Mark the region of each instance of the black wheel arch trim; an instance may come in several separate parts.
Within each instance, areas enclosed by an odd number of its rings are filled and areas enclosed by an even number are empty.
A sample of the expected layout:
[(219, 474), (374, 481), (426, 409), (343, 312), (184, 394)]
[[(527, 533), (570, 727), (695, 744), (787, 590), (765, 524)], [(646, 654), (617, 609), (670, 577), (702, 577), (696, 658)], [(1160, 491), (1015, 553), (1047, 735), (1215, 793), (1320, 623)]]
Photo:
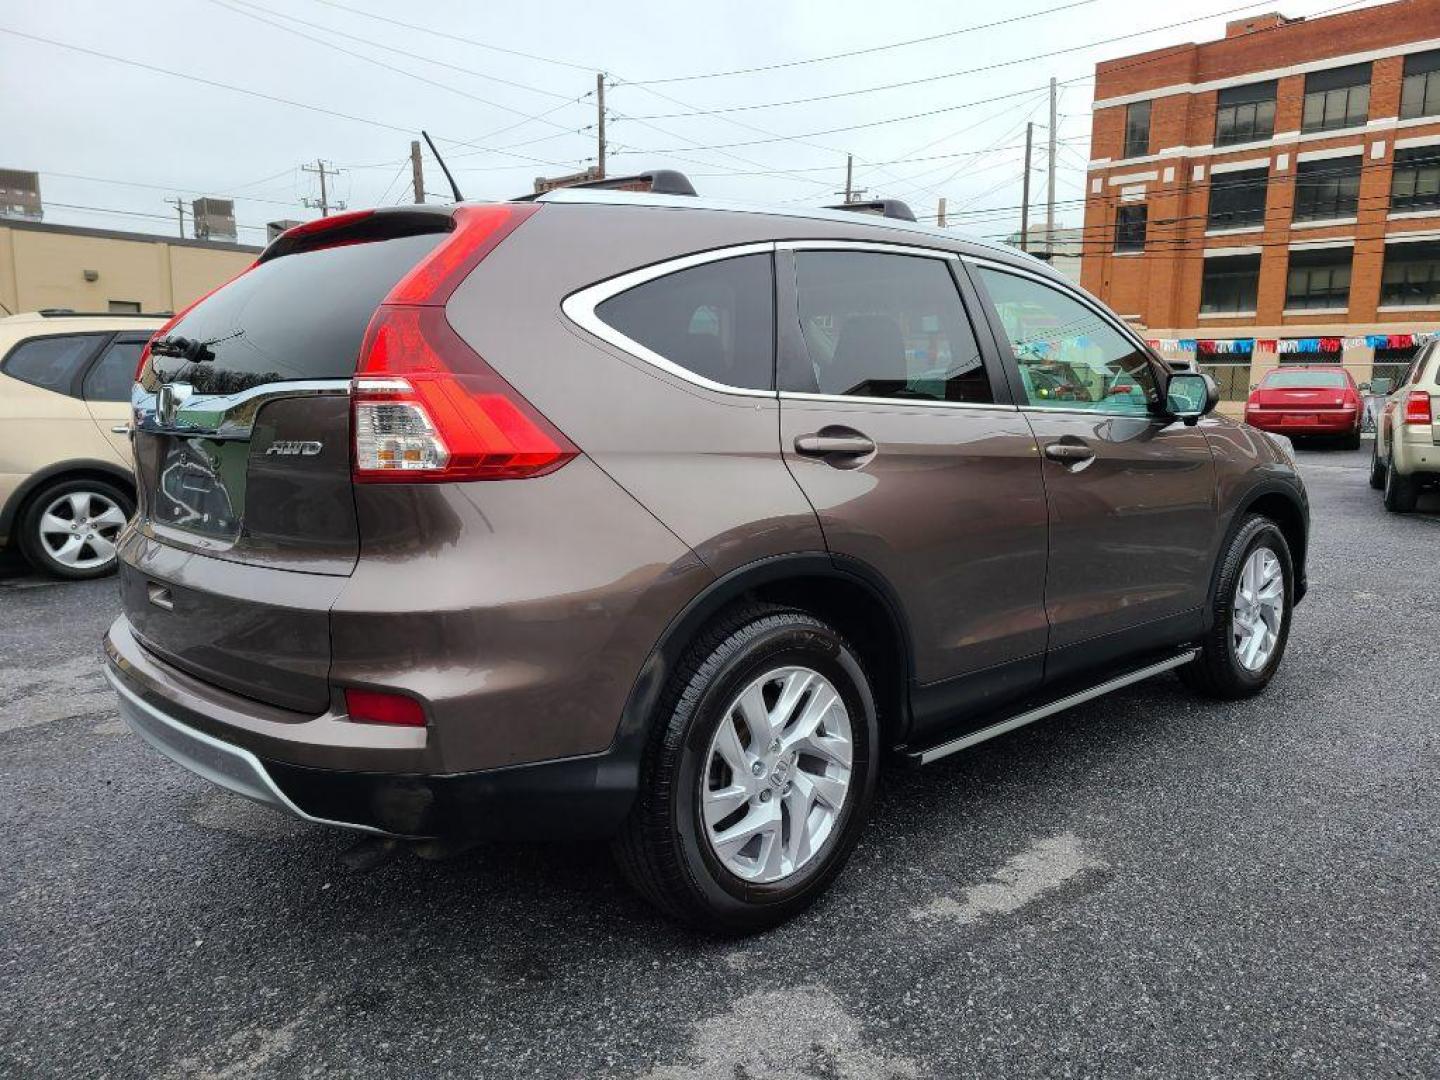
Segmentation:
[[(1270, 496), (1279, 496), (1291, 505), (1301, 521), (1304, 545), (1299, 551), (1292, 550), (1291, 557), (1294, 571), (1293, 602), (1298, 605), (1308, 589), (1306, 567), (1309, 545), (1310, 515), (1308, 498), (1300, 485), (1288, 478), (1271, 477), (1255, 482), (1235, 503), (1235, 507), (1226, 523), (1221, 543), (1215, 554), (1209, 594), (1213, 597), (1220, 573), (1222, 557), (1244, 519), (1261, 500)], [(1213, 615), (1213, 604), (1206, 604), (1207, 627)]]
[(135, 489), (135, 480), (131, 471), (117, 464), (97, 459), (73, 459), (49, 465), (33, 473), (20, 484), (0, 510), (0, 540), (8, 539), (21, 510), (33, 494), (54, 482), (63, 481), (70, 476), (79, 476), (99, 474), (122, 485), (133, 493)]

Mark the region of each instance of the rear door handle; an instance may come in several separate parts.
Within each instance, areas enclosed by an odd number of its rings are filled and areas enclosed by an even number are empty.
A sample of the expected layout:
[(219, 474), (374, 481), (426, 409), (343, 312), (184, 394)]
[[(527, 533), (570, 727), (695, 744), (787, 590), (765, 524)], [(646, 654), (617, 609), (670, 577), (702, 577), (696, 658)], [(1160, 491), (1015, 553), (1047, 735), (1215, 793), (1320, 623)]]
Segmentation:
[(1095, 452), (1086, 446), (1059, 442), (1046, 445), (1043, 452), (1049, 459), (1069, 464), (1076, 464), (1092, 460), (1095, 456)]
[(866, 436), (858, 432), (845, 433), (815, 433), (797, 436), (794, 441), (795, 452), (808, 456), (823, 457), (835, 456), (844, 457), (859, 457), (873, 453), (876, 449), (876, 444)]

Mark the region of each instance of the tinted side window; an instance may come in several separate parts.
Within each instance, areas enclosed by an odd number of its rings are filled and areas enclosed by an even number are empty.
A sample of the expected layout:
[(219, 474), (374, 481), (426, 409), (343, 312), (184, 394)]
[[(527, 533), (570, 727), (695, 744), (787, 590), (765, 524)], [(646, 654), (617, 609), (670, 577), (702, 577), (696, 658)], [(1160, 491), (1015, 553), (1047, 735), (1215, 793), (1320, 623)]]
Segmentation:
[(76, 374), (95, 350), (100, 340), (96, 335), (64, 335), (30, 339), (20, 344), (10, 353), (3, 365), (4, 374), (14, 378), (59, 393), (70, 394)]
[(1143, 416), (1159, 398), (1155, 377), (1144, 352), (1089, 306), (1056, 289), (1029, 278), (981, 267), (979, 272), (1001, 319), (1019, 369), (1025, 402), (1032, 406), (1093, 410)]
[(795, 255), (799, 316), (818, 392), (834, 395), (987, 403), (994, 400), (978, 346), (946, 261), (932, 258), (851, 251), (801, 251)]
[(86, 400), (108, 402), (128, 401), (144, 342), (142, 339), (121, 339), (111, 345), (86, 375), (83, 385), (83, 395)]
[(773, 389), (774, 323), (774, 297), (771, 255), (757, 254), (725, 259), (672, 273), (638, 285), (597, 305), (596, 315), (615, 330), (667, 361), (708, 380), (728, 386), (764, 390)]

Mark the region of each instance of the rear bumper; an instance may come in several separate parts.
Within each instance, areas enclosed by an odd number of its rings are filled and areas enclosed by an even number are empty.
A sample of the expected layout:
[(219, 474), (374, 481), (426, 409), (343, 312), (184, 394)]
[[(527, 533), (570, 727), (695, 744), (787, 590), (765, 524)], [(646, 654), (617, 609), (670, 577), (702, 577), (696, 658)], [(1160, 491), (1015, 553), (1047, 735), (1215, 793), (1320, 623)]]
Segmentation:
[[(105, 639), (107, 677), (117, 691), (122, 718), (154, 749), (197, 775), (217, 785), (310, 822), (402, 837), (456, 836), (503, 839), (535, 839), (613, 835), (629, 812), (638, 786), (640, 747), (636, 740), (621, 740), (602, 753), (474, 772), (432, 773), (384, 768), (392, 754), (371, 745), (358, 760), (375, 762), (377, 767), (323, 768), (306, 762), (334, 755), (335, 746), (303, 742), (303, 728), (325, 741), (333, 737), (333, 725), (344, 724), (357, 738), (389, 736), (389, 729), (323, 717), (283, 725), (291, 729), (283, 739), (256, 729), (276, 729), (273, 708), (209, 689), (143, 650), (121, 617)], [(397, 764), (413, 758), (399, 746)], [(353, 748), (339, 748), (343, 757), (353, 756)]]
[[(1289, 435), (1337, 435), (1359, 431), (1362, 424), (1362, 415), (1356, 411), (1335, 410), (1306, 412), (1299, 410), (1268, 409), (1247, 411), (1244, 416), (1246, 423), (1262, 430)], [(1297, 421), (1296, 417), (1303, 418), (1304, 422)]]

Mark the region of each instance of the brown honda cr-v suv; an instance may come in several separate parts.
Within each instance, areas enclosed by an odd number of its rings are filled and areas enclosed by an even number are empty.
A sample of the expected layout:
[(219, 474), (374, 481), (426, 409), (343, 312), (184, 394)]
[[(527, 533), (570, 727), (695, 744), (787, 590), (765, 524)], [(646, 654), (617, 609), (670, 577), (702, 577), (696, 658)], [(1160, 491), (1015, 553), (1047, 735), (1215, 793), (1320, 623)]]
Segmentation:
[(858, 839), (883, 756), (923, 764), (1139, 679), (1173, 669), (1201, 693), (1232, 698), (1261, 691), (1279, 666), (1305, 578), (1308, 500), (1286, 448), (1259, 431), (1212, 413), (1215, 388), (1202, 374), (1171, 371), (1109, 310), (1028, 255), (913, 224), (895, 204), (871, 214), (714, 205), (683, 194), (683, 178), (656, 173), (653, 193), (569, 189), (514, 203), (374, 210), (331, 217), (284, 233), (249, 270), (164, 326), (143, 356), (132, 405), (140, 509), (120, 540), (123, 611), (107, 637), (108, 671), (129, 724), (160, 751), (216, 783), (314, 822), (457, 844), (477, 838), (588, 835), (610, 839), (628, 879), (666, 912), (710, 929), (751, 931), (792, 915), (833, 881)]

